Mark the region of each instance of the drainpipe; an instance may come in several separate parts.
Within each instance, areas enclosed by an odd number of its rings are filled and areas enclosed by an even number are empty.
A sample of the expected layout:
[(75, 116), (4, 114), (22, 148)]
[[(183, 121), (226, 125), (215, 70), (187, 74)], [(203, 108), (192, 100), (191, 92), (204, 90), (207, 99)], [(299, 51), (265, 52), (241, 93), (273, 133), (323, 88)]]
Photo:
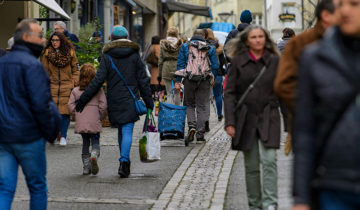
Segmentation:
[(268, 17), (267, 19), (267, 0), (264, 0), (264, 24), (265, 22), (264, 26), (267, 30), (268, 25), (267, 22)]
[(301, 6), (302, 10), (301, 8), (302, 22), (302, 30), (304, 30), (304, 0), (301, 0)]

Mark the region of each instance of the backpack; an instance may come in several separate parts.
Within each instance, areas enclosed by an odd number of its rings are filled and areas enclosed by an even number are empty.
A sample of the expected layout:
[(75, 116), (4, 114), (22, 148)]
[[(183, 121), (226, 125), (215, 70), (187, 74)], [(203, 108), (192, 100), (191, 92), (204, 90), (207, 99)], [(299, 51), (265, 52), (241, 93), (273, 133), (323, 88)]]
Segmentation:
[(211, 68), (211, 64), (208, 53), (210, 49), (210, 45), (209, 47), (205, 42), (199, 41), (193, 41), (195, 42), (190, 42), (188, 46), (188, 60), (187, 65), (185, 69), (185, 77), (186, 77), (190, 80), (198, 81), (201, 80), (206, 80), (211, 73), (212, 75)]

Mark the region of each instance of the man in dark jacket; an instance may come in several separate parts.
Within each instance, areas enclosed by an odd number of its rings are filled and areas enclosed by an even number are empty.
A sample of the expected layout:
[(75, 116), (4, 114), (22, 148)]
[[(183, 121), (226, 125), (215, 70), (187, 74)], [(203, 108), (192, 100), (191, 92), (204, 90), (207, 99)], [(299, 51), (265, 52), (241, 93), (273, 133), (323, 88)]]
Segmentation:
[(10, 209), (13, 198), (15, 193), (18, 173), (18, 165), (20, 165), (25, 176), (30, 193), (30, 209), (46, 209), (47, 203), (46, 162), (45, 148), (46, 144), (45, 139), (53, 143), (60, 129), (60, 116), (54, 103), (53, 103), (50, 91), (50, 80), (42, 65), (37, 59), (41, 54), (45, 40), (43, 36), (41, 27), (33, 20), (24, 19), (17, 25), (14, 37), (15, 43), (11, 51), (0, 59), (0, 151), (0, 205), (1, 209)]
[(79, 41), (78, 37), (74, 34), (70, 33), (67, 29), (66, 31), (66, 24), (62, 21), (57, 21), (54, 25), (54, 31), (57, 32), (63, 33), (69, 40), (75, 43), (78, 43)]
[(118, 127), (118, 140), (121, 157), (119, 158), (120, 164), (118, 174), (123, 178), (129, 177), (130, 171), (130, 153), (134, 123), (139, 119), (135, 106), (135, 102), (130, 92), (127, 88), (124, 82), (112, 66), (111, 59), (126, 81), (127, 85), (138, 98), (140, 94), (148, 109), (153, 109), (153, 104), (149, 79), (146, 74), (144, 64), (141, 59), (139, 54), (140, 46), (136, 43), (128, 40), (128, 32), (123, 26), (114, 26), (111, 36), (112, 41), (104, 46), (101, 62), (95, 77), (91, 82), (88, 87), (83, 93), (77, 103), (76, 110), (81, 112), (85, 106), (100, 89), (105, 81), (107, 82), (107, 98), (109, 119), (112, 125)]
[[(194, 33), (194, 34), (189, 43), (186, 43), (181, 46), (178, 56), (177, 63), (177, 71), (175, 72), (176, 78), (175, 88), (179, 89), (182, 77), (178, 75), (183, 74), (184, 80), (183, 79), (184, 89), (184, 105), (187, 106), (187, 118), (189, 129), (188, 140), (190, 142), (194, 140), (195, 132), (197, 141), (205, 141), (204, 137), (205, 129), (205, 123), (208, 118), (206, 110), (209, 105), (211, 83), (214, 83), (214, 79), (217, 74), (217, 70), (219, 67), (216, 52), (214, 47), (206, 43), (204, 30), (198, 28)], [(206, 62), (202, 62), (202, 64), (208, 63), (209, 70), (208, 68), (209, 75), (193, 75), (189, 70), (191, 67), (189, 57), (194, 58), (193, 48), (198, 48), (198, 52), (202, 51), (199, 46), (203, 46), (207, 49), (207, 53), (204, 58)], [(207, 67), (201, 65), (197, 71), (202, 71), (199, 69), (207, 68)], [(190, 49), (193, 56), (189, 56)], [(194, 113), (196, 108), (196, 114)], [(199, 55), (196, 59), (200, 57)], [(179, 72), (183, 71), (183, 73)]]
[(226, 44), (230, 39), (235, 38), (237, 34), (244, 30), (252, 21), (252, 13), (248, 10), (243, 10), (240, 16), (240, 20), (241, 22), (236, 29), (232, 30), (228, 35), (227, 37), (224, 45), (226, 45)]
[(340, 26), (328, 30), (322, 41), (307, 48), (300, 59), (298, 89), (298, 95), (295, 108), (295, 128), (294, 132), (295, 144), (294, 199), (295, 203), (294, 210), (310, 210), (311, 200), (319, 204), (321, 209), (327, 210), (334, 209), (360, 209), (360, 154), (359, 150), (360, 146), (360, 109), (359, 102), (360, 84), (360, 63), (359, 59), (360, 53), (360, 1), (342, 0), (338, 9), (340, 13)]

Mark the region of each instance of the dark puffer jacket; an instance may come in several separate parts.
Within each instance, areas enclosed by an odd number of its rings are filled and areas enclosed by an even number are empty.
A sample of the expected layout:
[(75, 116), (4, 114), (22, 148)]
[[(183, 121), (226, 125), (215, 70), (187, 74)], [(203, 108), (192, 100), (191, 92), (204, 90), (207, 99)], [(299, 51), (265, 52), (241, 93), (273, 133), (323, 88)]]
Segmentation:
[[(311, 199), (311, 189), (319, 189), (336, 190), (356, 193), (360, 193), (360, 134), (359, 130), (360, 124), (360, 108), (352, 94), (360, 89), (354, 87), (343, 74), (348, 74), (357, 84), (360, 79), (360, 59), (355, 59), (360, 57), (360, 40), (352, 40), (344, 37), (338, 28), (334, 28), (327, 31), (323, 40), (316, 44), (306, 49), (300, 61), (298, 97), (295, 108), (295, 127), (294, 131), (295, 153), (294, 190), (295, 203), (309, 204)], [(331, 126), (335, 120), (337, 120), (336, 126)], [(346, 111), (339, 115), (342, 109)]]
[(238, 25), (238, 27), (230, 32), (227, 37), (224, 45), (226, 45), (227, 42), (233, 38), (235, 38), (236, 37), (238, 33), (242, 32), (245, 28), (249, 26), (251, 24), (246, 23), (242, 23)]
[(111, 42), (104, 46), (101, 62), (95, 77), (91, 82), (86, 90), (84, 91), (79, 100), (82, 104), (86, 104), (99, 90), (105, 81), (107, 82), (107, 96), (109, 119), (112, 125), (120, 125), (140, 120), (136, 112), (134, 99), (117, 73), (112, 67), (109, 58), (110, 55), (118, 69), (137, 98), (139, 98), (139, 92), (147, 107), (151, 109), (153, 108), (153, 102), (151, 96), (150, 81), (146, 74), (144, 65), (139, 55), (139, 50), (140, 48), (138, 44), (129, 40), (123, 39), (119, 39)]
[(60, 115), (51, 97), (50, 86), (50, 81), (48, 76), (40, 62), (38, 61), (29, 48), (22, 44), (15, 44), (10, 53), (0, 58), (0, 144), (15, 143), (28, 143), (43, 138), (51, 142), (54, 141), (60, 129)]

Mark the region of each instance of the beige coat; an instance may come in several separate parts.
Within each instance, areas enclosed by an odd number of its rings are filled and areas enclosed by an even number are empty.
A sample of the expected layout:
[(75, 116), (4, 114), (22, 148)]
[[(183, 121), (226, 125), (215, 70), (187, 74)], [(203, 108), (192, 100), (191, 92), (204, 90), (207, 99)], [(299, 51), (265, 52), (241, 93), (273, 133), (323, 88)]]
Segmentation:
[(69, 114), (68, 103), (71, 91), (74, 87), (78, 85), (79, 76), (80, 72), (79, 72), (77, 67), (78, 61), (74, 50), (71, 50), (70, 54), (71, 56), (71, 60), (68, 65), (63, 68), (59, 68), (51, 63), (48, 59), (46, 55), (48, 54), (48, 50), (46, 50), (42, 58), (42, 63), (50, 78), (50, 85), (52, 97), (54, 102), (57, 106), (60, 114)]
[(83, 92), (78, 86), (72, 90), (70, 98), (68, 104), (69, 110), (72, 115), (75, 116), (75, 133), (91, 133), (93, 134), (101, 132), (102, 128), (101, 120), (105, 118), (107, 107), (107, 103), (105, 95), (102, 89), (89, 101), (82, 112), (76, 112), (75, 109), (76, 104), (75, 101), (78, 100)]

